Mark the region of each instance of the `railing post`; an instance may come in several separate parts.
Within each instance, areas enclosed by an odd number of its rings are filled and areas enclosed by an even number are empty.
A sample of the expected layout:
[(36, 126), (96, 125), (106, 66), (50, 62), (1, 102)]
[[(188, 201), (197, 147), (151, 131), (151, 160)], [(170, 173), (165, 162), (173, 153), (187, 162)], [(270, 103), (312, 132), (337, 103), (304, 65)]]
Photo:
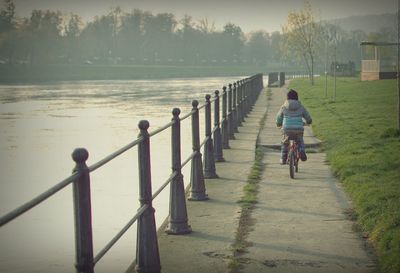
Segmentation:
[(241, 110), (242, 122), (245, 122), (246, 111), (245, 98), (245, 80), (243, 79), (239, 82), (241, 82)]
[(220, 119), (220, 99), (219, 92), (217, 89), (215, 92), (214, 117), (214, 125), (215, 129), (214, 134), (214, 157), (216, 162), (221, 162), (225, 161), (223, 157), (222, 138), (221, 134)]
[(86, 164), (89, 154), (87, 150), (82, 148), (77, 148), (72, 152), (72, 157), (76, 164), (72, 172), (76, 172), (80, 173), (79, 177), (73, 182), (73, 192), (75, 223), (75, 233), (76, 255), (76, 263), (75, 265), (77, 273), (94, 273), (93, 250), (92, 221), (91, 212), (90, 180), (90, 172)]
[(234, 132), (234, 128), (233, 115), (232, 111), (233, 95), (232, 84), (229, 84), (228, 101), (228, 123), (229, 139), (233, 140), (235, 139)]
[(223, 149), (230, 149), (229, 142), (229, 131), (228, 127), (227, 110), (227, 97), (226, 86), (223, 86), (222, 103), (222, 145)]
[(249, 112), (250, 112), (253, 106), (254, 96), (253, 88), (252, 79), (250, 78), (248, 79), (249, 95)]
[[(260, 86), (262, 90), (264, 87), (263, 78), (263, 74), (260, 74)], [(284, 81), (286, 79), (285, 72), (284, 74)]]
[(188, 225), (187, 209), (186, 205), (184, 185), (183, 180), (183, 176), (181, 172), (181, 130), (179, 114), (180, 114), (180, 108), (174, 108), (172, 112), (173, 116), (172, 121), (174, 121), (171, 130), (171, 140), (172, 162), (172, 172), (176, 172), (176, 174), (171, 182), (170, 187), (170, 195), (169, 224), (166, 230), (166, 233), (175, 235), (184, 234), (190, 233), (192, 231), (190, 225)]
[(140, 132), (138, 137), (143, 139), (138, 146), (138, 158), (139, 180), (139, 198), (141, 206), (148, 205), (147, 209), (140, 216), (137, 221), (137, 235), (136, 258), (136, 263), (135, 270), (140, 273), (157, 273), (161, 271), (159, 252), (156, 227), (154, 214), (155, 210), (152, 206), (152, 194), (151, 175), (150, 152), (150, 137), (148, 132), (149, 124), (148, 120), (141, 120), (138, 125)]
[(191, 173), (190, 182), (191, 186), (190, 193), (188, 200), (193, 201), (201, 201), (209, 199), (206, 193), (204, 177), (203, 171), (202, 156), (200, 149), (199, 123), (198, 101), (193, 99), (192, 103), (193, 108), (192, 109), (193, 114), (192, 115), (192, 147), (194, 156), (191, 162)]
[[(264, 85), (263, 87), (263, 74), (259, 74), (259, 95), (263, 89)], [(283, 72), (283, 80), (285, 80), (285, 76)]]
[(244, 95), (243, 93), (244, 107), (244, 112), (243, 116), (244, 118), (248, 116), (248, 93), (247, 82), (247, 78), (246, 78), (244, 79), (243, 80), (243, 91)]
[(246, 78), (246, 82), (247, 96), (247, 113), (250, 113), (252, 105), (251, 104), (251, 92), (250, 79), (248, 78)]
[(258, 98), (260, 94), (263, 89), (263, 74), (259, 73), (261, 74), (257, 74), (256, 78), (257, 88), (257, 95), (256, 99)]
[(204, 177), (207, 178), (217, 178), (218, 176), (216, 173), (214, 155), (214, 151), (212, 135), (211, 124), (211, 104), (210, 99), (211, 97), (208, 93), (205, 97), (206, 101), (205, 112), (205, 131), (206, 141), (204, 147)]
[(242, 126), (242, 85), (240, 85), (241, 81), (238, 80), (237, 83), (237, 126)]
[(255, 100), (255, 94), (254, 81), (254, 77), (251, 77), (249, 81), (250, 88), (251, 98), (251, 108), (253, 108)]
[(237, 133), (238, 131), (237, 114), (237, 84), (238, 83), (234, 82), (233, 95), (232, 109), (233, 121), (234, 129), (234, 133)]

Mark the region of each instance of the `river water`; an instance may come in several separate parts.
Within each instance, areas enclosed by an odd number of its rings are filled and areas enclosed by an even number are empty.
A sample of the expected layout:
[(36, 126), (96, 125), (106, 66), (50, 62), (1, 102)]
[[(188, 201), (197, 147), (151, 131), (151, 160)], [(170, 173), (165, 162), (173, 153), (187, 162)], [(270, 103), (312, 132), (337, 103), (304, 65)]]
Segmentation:
[[(150, 123), (150, 132), (169, 122), (172, 108), (179, 107), (184, 115), (191, 110), (191, 101), (196, 98), (203, 105), (205, 94), (213, 94), (215, 89), (244, 77), (177, 79), (150, 81), (146, 80), (126, 81), (86, 81), (33, 85), (0, 85), (0, 169), (2, 177), (0, 185), (0, 216), (4, 214), (39, 194), (71, 174), (74, 164), (71, 158), (72, 151), (78, 147), (85, 147), (89, 152), (89, 166), (134, 140), (139, 132), (137, 125), (140, 120), (147, 119)], [(0, 272), (74, 272), (75, 255), (72, 190), (71, 185), (41, 204), (0, 229)], [(95, 256), (105, 245), (134, 215), (139, 205), (138, 194), (137, 151), (136, 147), (91, 174), (94, 250)], [(135, 258), (136, 228), (135, 224), (96, 266), (96, 272), (124, 272)], [(165, 182), (171, 171), (170, 138), (170, 128), (151, 138), (153, 192)], [(168, 216), (169, 191), (167, 187), (154, 201), (157, 226)], [(182, 160), (186, 159), (191, 153), (190, 118), (182, 122)], [(183, 170), (185, 186), (189, 183), (190, 163)], [(200, 113), (201, 138), (204, 137), (204, 113)]]

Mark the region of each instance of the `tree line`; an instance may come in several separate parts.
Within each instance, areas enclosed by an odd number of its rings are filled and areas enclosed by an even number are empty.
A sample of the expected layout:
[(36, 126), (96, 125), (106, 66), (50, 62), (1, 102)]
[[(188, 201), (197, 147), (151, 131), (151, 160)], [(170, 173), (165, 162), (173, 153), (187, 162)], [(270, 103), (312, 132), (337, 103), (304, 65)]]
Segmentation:
[(244, 34), (240, 27), (231, 23), (225, 24), (222, 30), (218, 30), (206, 19), (195, 22), (191, 16), (185, 15), (180, 21), (172, 13), (162, 13), (156, 14), (138, 9), (128, 12), (122, 11), (119, 7), (111, 9), (108, 14), (95, 17), (92, 21), (86, 23), (76, 14), (63, 14), (59, 11), (44, 10), (33, 10), (29, 18), (15, 18), (15, 6), (12, 0), (4, 0), (4, 5), (0, 13), (0, 59), (9, 63), (25, 62), (31, 64), (80, 63), (84, 62), (89, 63), (111, 64), (120, 63), (147, 64), (178, 64), (197, 65), (215, 63), (250, 62), (254, 64), (264, 64), (272, 59), (278, 59), (280, 37), (279, 32), (270, 34), (262, 31), (255, 32), (248, 36)]
[[(277, 32), (256, 31), (244, 34), (240, 26), (227, 22), (220, 31), (215, 28), (214, 24), (205, 19), (195, 21), (189, 14), (179, 19), (172, 13), (154, 13), (138, 9), (128, 12), (118, 7), (110, 9), (108, 14), (96, 16), (92, 21), (84, 23), (81, 17), (76, 14), (64, 14), (60, 11), (44, 10), (33, 10), (29, 18), (16, 18), (15, 5), (12, 0), (3, 0), (3, 5), (0, 10), (0, 63), (5, 64), (116, 64), (164, 65), (229, 65), (236, 64), (259, 65), (275, 64), (289, 66), (298, 66), (308, 62), (295, 54), (297, 41), (289, 38), (289, 32)], [(367, 34), (361, 31), (344, 31), (337, 26), (325, 25), (320, 33), (336, 32), (334, 36), (326, 39), (335, 39), (336, 58), (344, 62), (353, 61), (357, 64), (360, 60), (360, 41), (368, 40), (369, 36), (378, 34)], [(325, 44), (322, 39), (312, 41), (317, 44), (318, 40), (322, 49), (312, 49), (314, 61), (322, 65), (327, 57), (323, 49)], [(385, 35), (388, 33), (382, 32), (378, 35)], [(329, 43), (329, 48), (334, 44)], [(296, 28), (289, 31), (294, 32)]]

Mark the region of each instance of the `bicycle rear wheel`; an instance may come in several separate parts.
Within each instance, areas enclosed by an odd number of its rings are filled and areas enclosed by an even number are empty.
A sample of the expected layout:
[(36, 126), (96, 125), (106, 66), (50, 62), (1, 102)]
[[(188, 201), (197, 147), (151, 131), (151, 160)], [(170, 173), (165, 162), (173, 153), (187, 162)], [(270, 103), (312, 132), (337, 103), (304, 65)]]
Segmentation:
[(295, 169), (295, 159), (296, 161), (295, 154), (292, 152), (290, 152), (288, 156), (289, 156), (289, 168), (290, 176), (293, 180), (294, 177)]

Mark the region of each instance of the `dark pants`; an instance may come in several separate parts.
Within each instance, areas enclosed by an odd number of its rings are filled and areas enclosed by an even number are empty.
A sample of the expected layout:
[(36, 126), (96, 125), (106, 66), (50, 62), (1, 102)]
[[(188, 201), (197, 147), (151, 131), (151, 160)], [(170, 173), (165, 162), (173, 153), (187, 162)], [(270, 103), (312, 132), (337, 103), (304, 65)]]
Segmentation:
[(303, 131), (287, 131), (283, 133), (281, 148), (281, 156), (282, 160), (286, 161), (288, 154), (289, 141), (292, 139), (295, 140), (298, 146), (299, 152), (305, 152), (303, 136)]

